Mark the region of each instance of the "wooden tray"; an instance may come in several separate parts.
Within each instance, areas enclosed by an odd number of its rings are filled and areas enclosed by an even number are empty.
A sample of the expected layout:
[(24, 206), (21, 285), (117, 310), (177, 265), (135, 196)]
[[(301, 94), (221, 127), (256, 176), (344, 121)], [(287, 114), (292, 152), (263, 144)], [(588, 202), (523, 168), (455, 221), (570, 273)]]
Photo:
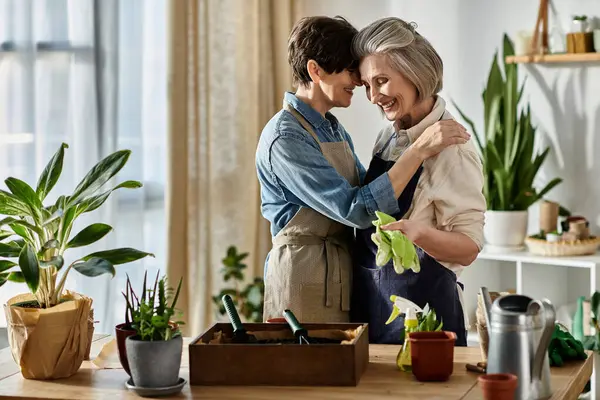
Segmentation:
[[(303, 324), (311, 336), (317, 337), (325, 331), (345, 331), (351, 339), (342, 344), (253, 344), (211, 343), (222, 334), (226, 337), (231, 337), (232, 333), (231, 325), (227, 323), (216, 323), (204, 333), (193, 340), (189, 345), (190, 385), (264, 385), (287, 386), (357, 386), (369, 362), (368, 324), (349, 323)], [(292, 335), (287, 324), (275, 323), (243, 324), (249, 333), (255, 332), (259, 335)]]

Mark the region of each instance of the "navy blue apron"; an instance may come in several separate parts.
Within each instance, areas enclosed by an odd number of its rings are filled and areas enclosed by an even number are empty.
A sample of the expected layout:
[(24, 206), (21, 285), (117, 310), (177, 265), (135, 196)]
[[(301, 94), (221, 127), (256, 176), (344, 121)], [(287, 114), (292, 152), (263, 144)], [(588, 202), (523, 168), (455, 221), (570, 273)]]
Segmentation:
[[(377, 267), (375, 261), (377, 247), (371, 239), (371, 234), (375, 232), (375, 227), (356, 231), (355, 261), (353, 267), (353, 287), (351, 305), (351, 321), (369, 324), (369, 342), (383, 344), (401, 344), (403, 340), (404, 319), (402, 315), (388, 325), (384, 325), (392, 312), (393, 306), (389, 296), (396, 295), (409, 299), (422, 308), (427, 304), (435, 310), (437, 317), (443, 321), (443, 330), (455, 332), (457, 336), (456, 346), (467, 346), (467, 335), (462, 308), (457, 287), (457, 277), (452, 271), (446, 268), (418, 247), (416, 248), (421, 267), (420, 272), (416, 273), (408, 269), (402, 274), (396, 274), (391, 261), (383, 267)], [(399, 213), (392, 216), (398, 220), (402, 218), (410, 208), (419, 179), (423, 170), (422, 164), (398, 199)], [(368, 184), (391, 168), (396, 162), (382, 160), (381, 155), (392, 139), (391, 137), (382, 150), (377, 153), (371, 161), (363, 184)]]

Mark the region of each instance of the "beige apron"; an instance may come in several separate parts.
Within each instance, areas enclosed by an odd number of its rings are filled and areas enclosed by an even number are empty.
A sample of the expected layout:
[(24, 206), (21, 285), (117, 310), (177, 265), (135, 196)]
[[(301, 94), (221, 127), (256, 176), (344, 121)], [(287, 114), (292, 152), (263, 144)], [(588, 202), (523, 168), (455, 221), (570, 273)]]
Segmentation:
[[(265, 321), (271, 318), (282, 317), (284, 309), (290, 309), (301, 322), (348, 322), (349, 318), (352, 263), (350, 248), (353, 242), (353, 230), (349, 227), (331, 219), (316, 211), (302, 206), (297, 213), (273, 239), (273, 247), (270, 253), (265, 280), (264, 308), (263, 317)], [(335, 169), (342, 176), (353, 186), (358, 186), (359, 179), (353, 154), (347, 141), (335, 142), (320, 142), (316, 134), (308, 122), (285, 101), (283, 107), (291, 113), (312, 136), (317, 141), (324, 156)]]

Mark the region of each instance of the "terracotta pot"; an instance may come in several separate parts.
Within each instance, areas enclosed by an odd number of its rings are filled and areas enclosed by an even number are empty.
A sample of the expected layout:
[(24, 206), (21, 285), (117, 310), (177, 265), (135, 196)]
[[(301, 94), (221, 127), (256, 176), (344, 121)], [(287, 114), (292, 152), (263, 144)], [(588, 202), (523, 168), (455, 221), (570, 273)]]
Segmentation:
[(518, 381), (516, 376), (512, 374), (486, 374), (488, 375), (483, 375), (478, 378), (479, 385), (483, 393), (485, 400), (513, 400), (515, 397), (515, 390), (516, 390)]
[(454, 347), (456, 339), (456, 334), (448, 331), (440, 331), (438, 332), (412, 332), (409, 336), (411, 351), (412, 372), (418, 381), (447, 381), (453, 372), (453, 367)]
[(128, 325), (125, 322), (116, 326), (115, 329), (120, 362), (123, 368), (128, 375), (131, 375), (128, 362), (125, 342), (127, 337), (135, 335), (136, 331), (134, 330)]

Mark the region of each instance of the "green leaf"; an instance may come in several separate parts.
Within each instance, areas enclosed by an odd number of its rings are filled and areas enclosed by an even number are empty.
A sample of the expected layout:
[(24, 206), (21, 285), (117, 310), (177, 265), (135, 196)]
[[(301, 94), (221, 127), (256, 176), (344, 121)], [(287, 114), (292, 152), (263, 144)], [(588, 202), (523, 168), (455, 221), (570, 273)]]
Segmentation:
[(18, 264), (9, 260), (0, 260), (0, 272), (4, 272), (11, 268), (12, 268), (18, 265)]
[(591, 301), (591, 311), (594, 317), (597, 318), (600, 316), (600, 292), (596, 291), (592, 296)]
[(127, 162), (131, 152), (130, 150), (120, 150), (108, 156), (95, 165), (81, 181), (76, 188), (68, 203), (71, 205), (88, 196), (93, 194), (99, 189), (123, 168)]
[(15, 246), (17, 245), (12, 244), (13, 242), (9, 243), (0, 243), (0, 257), (7, 257), (11, 258), (14, 257), (18, 257), (21, 251), (21, 247)]
[(90, 277), (95, 277), (104, 274), (111, 274), (114, 278), (115, 272), (114, 265), (107, 260), (95, 257), (91, 257), (84, 262), (77, 263), (73, 265), (73, 268), (83, 275)]
[(8, 281), (14, 282), (17, 283), (25, 283), (26, 281), (22, 272), (16, 271), (14, 272), (10, 272), (8, 276)]
[(114, 265), (129, 263), (148, 256), (154, 257), (154, 254), (141, 251), (131, 248), (120, 248), (112, 250), (102, 251), (90, 254), (84, 257), (83, 260), (88, 260), (92, 258), (101, 258), (106, 260)]
[(40, 267), (43, 268), (47, 268), (51, 266), (52, 266), (56, 267), (57, 271), (61, 269), (63, 267), (64, 263), (64, 259), (62, 256), (58, 255), (58, 256), (53, 257), (48, 261), (41, 261), (40, 263)]
[(9, 231), (0, 230), (0, 241), (1, 241), (14, 235), (14, 233)]
[(67, 243), (67, 248), (72, 248), (85, 246), (93, 243), (99, 240), (111, 231), (113, 228), (109, 225), (101, 223), (95, 223), (85, 228), (76, 235), (72, 240)]
[(22, 248), (19, 257), (19, 265), (27, 284), (31, 291), (31, 292), (35, 294), (38, 288), (39, 284), (39, 265), (38, 260), (34, 251), (31, 245), (27, 244)]
[(66, 143), (62, 143), (58, 150), (50, 160), (41, 174), (37, 183), (36, 193), (40, 200), (44, 200), (49, 192), (50, 192), (57, 182), (62, 172), (64, 156), (64, 150), (69, 147)]
[(42, 252), (44, 252), (50, 249), (58, 248), (60, 244), (59, 245), (59, 241), (55, 239), (52, 239), (43, 244), (41, 251)]
[(26, 203), (21, 200), (17, 197), (12, 194), (2, 190), (0, 190), (0, 214), (6, 215), (19, 216), (25, 216), (30, 215), (30, 210)]
[(458, 106), (458, 105), (453, 102), (452, 102), (454, 106), (457, 110), (461, 117), (470, 127), (473, 133), (473, 135), (476, 140), (476, 142), (481, 154), (483, 154), (483, 145), (481, 139), (477, 133), (476, 128), (472, 120), (467, 117)]
[(547, 193), (563, 181), (562, 180), (561, 178), (555, 178), (547, 184), (539, 193), (537, 197), (539, 199), (546, 195)]
[(25, 203), (28, 207), (30, 211), (32, 217), (37, 221), (42, 221), (42, 216), (41, 211), (43, 206), (38, 196), (34, 190), (25, 182), (16, 178), (10, 177), (5, 180), (5, 183), (14, 196), (15, 196)]
[(93, 211), (100, 207), (109, 197), (113, 191), (122, 188), (134, 189), (143, 187), (142, 183), (138, 181), (126, 181), (103, 193), (80, 200), (79, 204), (81, 209), (80, 213), (84, 213)]

